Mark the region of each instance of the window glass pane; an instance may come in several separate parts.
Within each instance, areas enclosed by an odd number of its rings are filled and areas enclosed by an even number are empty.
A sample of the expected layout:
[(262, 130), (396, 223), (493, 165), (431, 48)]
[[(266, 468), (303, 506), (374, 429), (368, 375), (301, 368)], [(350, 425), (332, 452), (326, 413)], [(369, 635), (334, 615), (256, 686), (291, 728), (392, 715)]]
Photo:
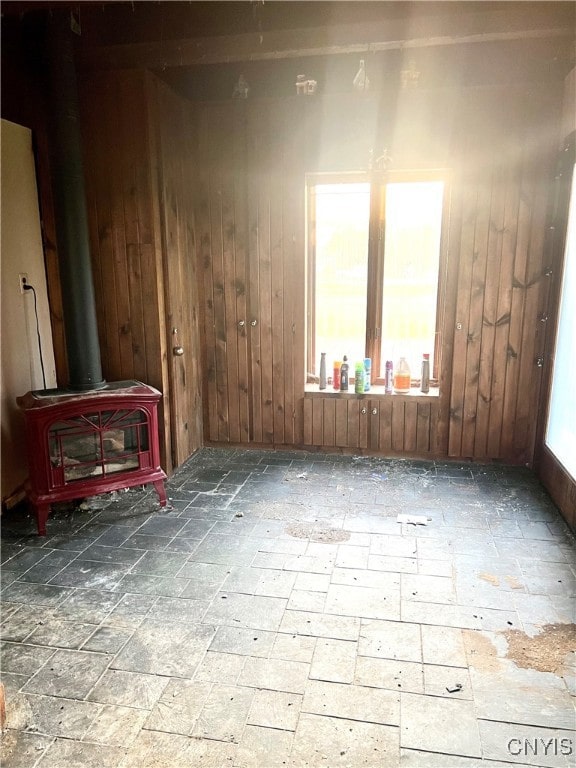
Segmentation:
[(427, 182), (415, 182), (389, 183), (386, 187), (384, 262), (381, 364), (380, 376), (384, 376), (385, 360), (390, 359), (396, 362), (401, 355), (407, 358), (413, 379), (419, 377), (423, 353), (429, 353), (432, 370), (434, 350), (443, 198), (444, 184), (439, 181)]
[(330, 376), (333, 361), (347, 354), (353, 375), (354, 362), (364, 357), (367, 300), (366, 291), (367, 282), (369, 217), (370, 209), (370, 185), (366, 183), (316, 185), (316, 265), (315, 318), (316, 350), (315, 371), (319, 371), (320, 352), (326, 352), (327, 371)]
[(571, 197), (566, 240), (565, 257), (560, 303), (558, 326), (554, 359), (552, 385), (546, 436), (545, 443), (572, 477), (576, 480), (576, 408), (574, 395), (576, 376), (576, 303), (573, 299), (576, 295), (576, 195), (573, 175)]

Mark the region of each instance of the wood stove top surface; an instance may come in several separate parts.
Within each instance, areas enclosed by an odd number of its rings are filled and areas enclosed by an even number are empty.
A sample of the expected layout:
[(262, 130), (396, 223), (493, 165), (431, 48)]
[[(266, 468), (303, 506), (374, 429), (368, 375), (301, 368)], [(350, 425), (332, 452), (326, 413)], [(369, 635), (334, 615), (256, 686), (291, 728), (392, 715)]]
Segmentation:
[(93, 399), (102, 399), (108, 396), (116, 398), (132, 398), (139, 397), (157, 399), (161, 396), (160, 392), (151, 386), (135, 380), (127, 380), (107, 383), (103, 388), (81, 391), (74, 391), (63, 389), (51, 389), (31, 391), (17, 398), (17, 402), (20, 408), (25, 410), (50, 407), (72, 402), (83, 402)]

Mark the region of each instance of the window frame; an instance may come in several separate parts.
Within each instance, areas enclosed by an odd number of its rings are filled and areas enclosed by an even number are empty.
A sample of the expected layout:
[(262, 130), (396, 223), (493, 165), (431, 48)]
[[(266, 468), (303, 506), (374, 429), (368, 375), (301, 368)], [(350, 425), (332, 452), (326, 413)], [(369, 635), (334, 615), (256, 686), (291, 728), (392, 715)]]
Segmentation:
[[(372, 372), (380, 372), (382, 360), (381, 350), (382, 344), (380, 323), (382, 318), (383, 302), (386, 220), (386, 186), (391, 183), (441, 181), (444, 185), (443, 194), (436, 310), (436, 323), (433, 359), (434, 363), (430, 378), (432, 386), (438, 386), (442, 364), (442, 331), (446, 307), (447, 271), (448, 260), (447, 255), (450, 201), (450, 180), (447, 170), (430, 169), (337, 173), (311, 173), (306, 175), (306, 236), (307, 258), (306, 277), (307, 281), (306, 300), (306, 346), (307, 383), (313, 382), (318, 365), (315, 342), (316, 238), (316, 220), (315, 187), (322, 184), (370, 183), (370, 206), (367, 263), (365, 356), (372, 359)], [(384, 385), (384, 377), (373, 374), (373, 385)], [(412, 386), (416, 386), (420, 377), (412, 376)]]

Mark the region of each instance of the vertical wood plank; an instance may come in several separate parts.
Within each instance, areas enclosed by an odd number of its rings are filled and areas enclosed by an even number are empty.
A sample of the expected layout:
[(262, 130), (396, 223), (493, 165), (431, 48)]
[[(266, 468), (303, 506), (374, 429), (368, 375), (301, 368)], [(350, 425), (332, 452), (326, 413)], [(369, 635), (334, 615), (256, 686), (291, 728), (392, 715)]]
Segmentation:
[(323, 423), (323, 400), (319, 398), (312, 399), (313, 407), (312, 417), (313, 421), (312, 426), (312, 440), (314, 445), (320, 446), (324, 444)]
[(487, 455), (492, 458), (498, 458), (503, 456), (501, 442), (503, 431), (503, 414), (507, 369), (507, 363), (511, 318), (514, 269), (514, 261), (518, 220), (519, 190), (518, 167), (514, 164), (509, 170), (509, 176), (504, 204), (504, 216), (501, 257), (496, 316), (493, 359), (493, 370), (487, 444)]
[(363, 398), (358, 401), (359, 405), (359, 447), (364, 449), (369, 447), (369, 426), (370, 414), (368, 406), (370, 402), (366, 399)]
[(283, 199), (285, 194), (283, 153), (284, 139), (282, 112), (272, 110), (269, 129), (270, 135), (270, 277), (271, 307), (270, 316), (271, 322), (270, 355), (269, 363), (272, 377), (272, 430), (271, 443), (285, 444), (285, 392), (284, 359), (286, 352), (284, 348), (284, 324), (285, 316), (284, 299), (285, 295), (284, 274), (284, 261), (285, 255), (284, 236)]
[(486, 168), (486, 177), (479, 183), (476, 207), (476, 216), (474, 230), (474, 240), (471, 271), (471, 285), (467, 337), (464, 399), (463, 406), (461, 456), (473, 456), (476, 424), (481, 344), (482, 340), (484, 292), (487, 276), (486, 270), (489, 232), (492, 183), (490, 168)]
[(360, 425), (359, 421), (360, 413), (360, 403), (358, 399), (349, 399), (347, 403), (348, 405), (348, 430), (347, 447), (352, 448), (357, 448), (360, 444)]
[(404, 414), (404, 432), (403, 449), (408, 453), (414, 454), (416, 452), (417, 444), (417, 428), (418, 406), (417, 402), (410, 400), (405, 401)]
[(388, 396), (377, 403), (375, 407), (379, 410), (379, 445), (380, 451), (387, 453), (392, 450), (392, 396)]
[(235, 128), (233, 137), (234, 155), (234, 233), (235, 279), (233, 288), (235, 293), (235, 310), (237, 341), (238, 375), (237, 383), (239, 406), (239, 437), (241, 442), (248, 442), (250, 438), (250, 401), (249, 392), (250, 368), (247, 327), (238, 325), (242, 321), (246, 323), (248, 316), (248, 256), (249, 240), (247, 227), (248, 223), (247, 188), (247, 171), (246, 167), (247, 143), (246, 108), (245, 103), (235, 104), (234, 122)]
[(430, 437), (431, 425), (431, 404), (424, 402), (417, 404), (416, 442), (416, 451), (420, 454), (425, 454), (431, 452), (431, 441)]
[(225, 122), (228, 117), (224, 107), (219, 106), (212, 108), (210, 116), (210, 145), (211, 165), (210, 188), (210, 239), (212, 259), (212, 295), (214, 311), (213, 317), (215, 349), (215, 384), (217, 403), (216, 411), (218, 440), (224, 442), (230, 441), (229, 426), (228, 376), (227, 359), (226, 307), (224, 281), (224, 254), (223, 250), (224, 226), (222, 202), (225, 170), (221, 161), (222, 156), (226, 154), (225, 146), (228, 141), (225, 129)]
[(309, 398), (303, 398), (303, 423), (304, 427), (303, 434), (303, 445), (313, 445), (312, 429), (313, 419), (313, 399)]
[(486, 280), (484, 291), (481, 344), (474, 442), (474, 457), (487, 457), (488, 430), (494, 366), (494, 345), (497, 314), (498, 282), (501, 264), (504, 222), (504, 208), (506, 181), (505, 167), (501, 164), (496, 170), (494, 177), (490, 213), (490, 228), (488, 242), (486, 269)]
[(322, 400), (323, 404), (323, 438), (322, 445), (329, 447), (335, 446), (335, 423), (336, 421), (335, 398), (326, 398)]
[(197, 239), (199, 262), (201, 267), (203, 292), (202, 313), (204, 385), (204, 416), (205, 434), (208, 440), (218, 441), (218, 429), (216, 379), (216, 350), (214, 306), (214, 284), (212, 273), (210, 186), (210, 160), (209, 141), (211, 135), (209, 109), (203, 108), (199, 120), (199, 143), (198, 152), (199, 164), (195, 187), (195, 214), (198, 234)]
[(348, 416), (347, 399), (335, 399), (335, 444), (339, 447), (348, 447)]
[(403, 400), (394, 398), (392, 400), (392, 418), (391, 422), (392, 432), (392, 450), (399, 453), (404, 450), (404, 442), (405, 426), (404, 422), (405, 412), (405, 405)]
[(376, 452), (380, 450), (380, 414), (379, 409), (380, 405), (379, 401), (372, 400), (368, 402), (369, 430), (369, 446), (371, 450)]
[(459, 258), (456, 315), (456, 328), (454, 336), (453, 355), (454, 363), (452, 372), (448, 456), (462, 456), (463, 411), (465, 386), (468, 326), (468, 317), (470, 301), (476, 204), (478, 193), (474, 178), (467, 174), (462, 180), (461, 190), (462, 196), (462, 221), (459, 245)]

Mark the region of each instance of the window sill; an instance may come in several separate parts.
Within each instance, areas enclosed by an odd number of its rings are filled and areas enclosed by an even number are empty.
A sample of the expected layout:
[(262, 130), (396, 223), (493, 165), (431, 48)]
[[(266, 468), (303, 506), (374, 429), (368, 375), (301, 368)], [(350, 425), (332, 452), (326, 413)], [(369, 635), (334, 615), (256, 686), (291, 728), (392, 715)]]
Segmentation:
[(318, 384), (306, 384), (304, 394), (306, 398), (322, 397), (335, 398), (380, 399), (384, 398), (428, 400), (438, 398), (439, 396), (439, 388), (435, 387), (430, 387), (429, 393), (423, 393), (416, 387), (411, 388), (410, 393), (402, 394), (390, 394), (385, 392), (384, 386), (380, 385), (373, 385), (368, 392), (360, 394), (355, 393), (353, 386), (346, 392), (335, 391), (332, 386), (328, 386), (325, 390), (320, 390)]

